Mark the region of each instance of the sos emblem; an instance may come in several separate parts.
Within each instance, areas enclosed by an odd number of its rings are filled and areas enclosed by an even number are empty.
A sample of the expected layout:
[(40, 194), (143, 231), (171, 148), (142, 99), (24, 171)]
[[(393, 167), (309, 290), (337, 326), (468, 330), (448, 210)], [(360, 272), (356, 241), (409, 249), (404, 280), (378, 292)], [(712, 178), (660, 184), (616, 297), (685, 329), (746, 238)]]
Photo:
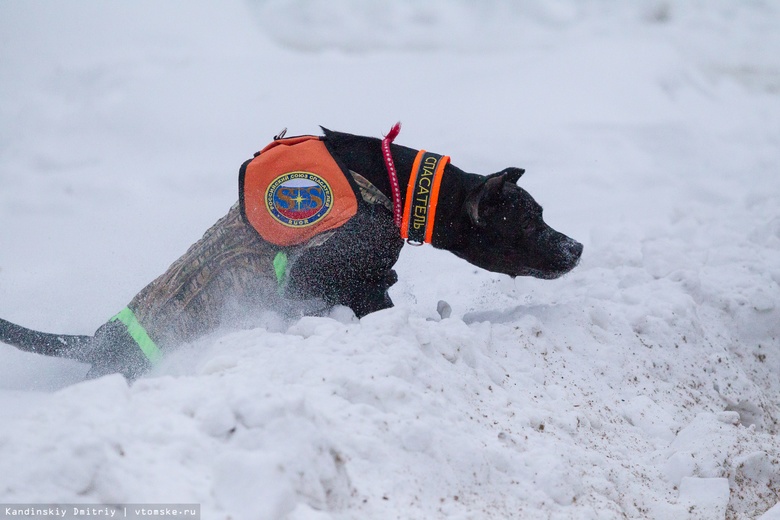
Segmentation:
[(295, 227), (306, 227), (319, 221), (329, 213), (333, 205), (333, 195), (329, 184), (321, 177), (313, 173), (302, 171), (294, 171), (280, 175), (271, 182), (265, 193), (265, 203), (266, 207), (275, 220), (286, 226)]

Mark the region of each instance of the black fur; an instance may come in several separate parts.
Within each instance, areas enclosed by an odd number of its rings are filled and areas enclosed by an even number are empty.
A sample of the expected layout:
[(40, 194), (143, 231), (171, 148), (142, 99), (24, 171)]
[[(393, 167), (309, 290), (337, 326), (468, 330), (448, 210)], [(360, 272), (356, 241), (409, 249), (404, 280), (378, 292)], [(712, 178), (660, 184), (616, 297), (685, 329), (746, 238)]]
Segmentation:
[(21, 349), (30, 352), (48, 356), (61, 357), (69, 357), (68, 354), (88, 346), (94, 339), (90, 336), (59, 335), (39, 332), (22, 327), (0, 318), (0, 341), (16, 346)]
[(71, 359), (92, 365), (87, 377), (92, 378), (113, 373), (121, 373), (131, 380), (136, 378), (151, 367), (123, 326), (117, 322), (111, 321), (101, 326), (93, 336), (48, 334), (21, 327), (0, 318), (0, 341), (15, 346), (21, 350), (42, 355)]
[[(523, 169), (511, 167), (488, 176), (467, 173), (449, 163), (443, 177), (432, 242), (434, 247), (448, 250), (471, 263), (490, 271), (515, 276), (530, 276), (547, 279), (556, 278), (575, 268), (584, 248), (580, 243), (550, 228), (543, 220), (541, 207), (529, 193), (515, 184), (524, 173)], [(390, 186), (381, 153), (381, 143), (379, 139), (351, 135), (323, 129), (330, 148), (351, 169), (364, 175), (385, 193), (390, 195)], [(392, 144), (391, 150), (398, 172), (400, 185), (405, 189), (417, 150)], [(387, 218), (393, 217), (387, 211)]]
[[(549, 227), (542, 218), (542, 208), (526, 191), (516, 185), (525, 170), (511, 167), (488, 176), (467, 173), (448, 163), (442, 182), (432, 242), (434, 247), (448, 250), (471, 263), (487, 270), (513, 276), (531, 276), (547, 279), (559, 277), (577, 266), (583, 248), (581, 244)], [(359, 317), (393, 305), (387, 291), (398, 279), (393, 267), (403, 245), (391, 211), (380, 204), (369, 204), (359, 199), (359, 212), (322, 245), (307, 249), (292, 266), (284, 293), (288, 300), (318, 298), (329, 305), (346, 305)], [(0, 320), (0, 340), (26, 351), (52, 356), (66, 357), (92, 364), (91, 377), (118, 371), (133, 379), (150, 366), (123, 326), (115, 321), (109, 321), (92, 336), (71, 336), (40, 333)], [(325, 144), (342, 168), (359, 173), (390, 198), (392, 197), (379, 139), (331, 131), (323, 128)], [(398, 173), (403, 198), (417, 150), (392, 144), (391, 151)]]

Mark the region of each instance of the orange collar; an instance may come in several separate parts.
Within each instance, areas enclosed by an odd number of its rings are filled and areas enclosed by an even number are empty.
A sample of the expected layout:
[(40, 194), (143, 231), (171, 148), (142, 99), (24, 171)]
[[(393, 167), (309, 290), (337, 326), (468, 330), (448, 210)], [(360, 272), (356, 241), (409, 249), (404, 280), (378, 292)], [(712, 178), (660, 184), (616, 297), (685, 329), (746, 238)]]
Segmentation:
[(421, 245), (425, 243), (431, 243), (441, 182), (445, 168), (451, 158), (420, 150), (415, 158), (408, 183), (402, 221), (400, 229), (401, 235), (411, 245)]

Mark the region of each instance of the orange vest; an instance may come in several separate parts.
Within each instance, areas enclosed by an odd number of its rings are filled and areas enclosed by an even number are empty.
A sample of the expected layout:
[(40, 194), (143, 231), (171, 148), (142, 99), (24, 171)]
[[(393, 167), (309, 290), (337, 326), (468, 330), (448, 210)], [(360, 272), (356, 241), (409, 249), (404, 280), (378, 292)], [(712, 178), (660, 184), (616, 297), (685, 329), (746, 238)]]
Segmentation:
[(356, 214), (358, 205), (355, 192), (345, 173), (327, 149), (323, 141), (318, 136), (301, 136), (275, 140), (242, 165), (239, 176), (239, 197), (242, 216), (266, 241), (283, 247), (301, 244), (323, 232), (340, 227)]

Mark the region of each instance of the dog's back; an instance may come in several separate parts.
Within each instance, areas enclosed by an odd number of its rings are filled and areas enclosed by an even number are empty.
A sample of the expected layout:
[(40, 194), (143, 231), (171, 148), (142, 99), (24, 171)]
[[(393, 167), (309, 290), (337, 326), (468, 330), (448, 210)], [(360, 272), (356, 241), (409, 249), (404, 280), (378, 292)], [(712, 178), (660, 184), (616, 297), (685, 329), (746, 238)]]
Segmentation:
[(165, 272), (139, 292), (128, 305), (147, 332), (161, 344), (188, 342), (214, 329), (230, 318), (229, 308), (251, 309), (257, 307), (276, 308), (278, 297), (273, 272), (270, 268), (275, 252), (272, 246), (261, 239), (242, 219), (237, 203), (220, 219)]

